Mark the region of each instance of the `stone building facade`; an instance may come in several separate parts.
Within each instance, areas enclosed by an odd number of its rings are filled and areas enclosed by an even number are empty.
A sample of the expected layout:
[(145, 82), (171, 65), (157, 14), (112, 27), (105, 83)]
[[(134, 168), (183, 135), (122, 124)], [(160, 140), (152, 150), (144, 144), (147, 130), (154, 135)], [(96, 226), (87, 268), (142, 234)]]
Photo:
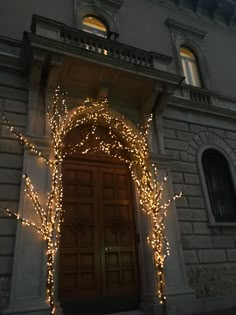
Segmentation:
[[(236, 286), (236, 171), (236, 95), (235, 84), (236, 78), (235, 41), (236, 23), (236, 2), (232, 0), (105, 0), (76, 0), (28, 1), (24, 0), (13, 4), (9, 2), (0, 3), (0, 112), (5, 114), (17, 130), (23, 133), (47, 155), (51, 149), (47, 123), (46, 107), (52, 100), (55, 88), (59, 85), (68, 93), (67, 101), (71, 110), (81, 104), (86, 97), (99, 98), (108, 97), (113, 113), (121, 113), (137, 127), (152, 111), (153, 117), (150, 139), (150, 156), (153, 163), (157, 164), (161, 175), (167, 173), (169, 177), (166, 193), (167, 197), (183, 190), (183, 197), (170, 207), (166, 225), (166, 232), (170, 242), (171, 253), (166, 262), (167, 306), (163, 310), (157, 301), (155, 271), (151, 251), (146, 242), (146, 237), (150, 229), (150, 223), (140, 211), (135, 195), (135, 187), (132, 187), (135, 231), (138, 236), (135, 244), (139, 278), (138, 302), (132, 307), (146, 314), (187, 315), (235, 306)], [(30, 228), (26, 228), (1, 212), (0, 223), (0, 314), (48, 314), (45, 293), (46, 268), (43, 241)], [(13, 137), (1, 117), (0, 128), (0, 208), (7, 207), (35, 220), (31, 205), (25, 196), (21, 177), (24, 172), (30, 175), (42, 199), (48, 191), (48, 169)], [(113, 313), (125, 310), (114, 307)], [(61, 267), (59, 258), (57, 274)], [(87, 160), (83, 166), (93, 162)], [(96, 169), (104, 167), (99, 164)]]

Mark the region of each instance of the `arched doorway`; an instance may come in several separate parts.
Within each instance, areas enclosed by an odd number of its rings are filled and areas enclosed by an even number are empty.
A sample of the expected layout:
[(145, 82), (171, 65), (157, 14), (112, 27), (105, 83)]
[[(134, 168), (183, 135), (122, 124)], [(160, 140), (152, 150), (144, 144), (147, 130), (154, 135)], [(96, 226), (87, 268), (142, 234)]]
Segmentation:
[[(62, 225), (59, 265), (59, 297), (62, 305), (67, 315), (77, 314), (96, 315), (119, 312), (138, 308), (140, 291), (139, 286), (137, 252), (136, 254), (137, 240), (135, 226), (131, 179), (128, 166), (119, 160), (100, 153), (84, 155), (74, 153), (64, 160), (63, 173), (64, 191), (63, 204), (65, 211), (65, 219)], [(91, 126), (83, 126), (73, 129), (67, 136), (66, 143), (81, 143)], [(109, 130), (103, 127), (97, 127), (95, 136), (99, 136), (103, 140), (110, 139)], [(94, 145), (93, 139), (86, 144), (89, 148)]]

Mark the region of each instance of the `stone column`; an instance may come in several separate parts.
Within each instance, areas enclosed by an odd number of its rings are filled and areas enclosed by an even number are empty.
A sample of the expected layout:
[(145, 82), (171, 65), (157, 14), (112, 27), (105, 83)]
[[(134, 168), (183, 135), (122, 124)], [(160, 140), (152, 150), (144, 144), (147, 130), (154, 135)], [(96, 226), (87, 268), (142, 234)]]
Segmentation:
[[(36, 229), (27, 226), (23, 226), (21, 222), (17, 221), (17, 226), (15, 246), (11, 288), (10, 299), (10, 303), (7, 310), (4, 311), (4, 314), (29, 314), (48, 315), (49, 313), (45, 295), (46, 281), (46, 268), (45, 243), (43, 240), (41, 235), (37, 233)], [(27, 151), (24, 152), (24, 161), (23, 172), (29, 175), (39, 195), (41, 202), (45, 202), (45, 198), (48, 187), (48, 169), (41, 160), (42, 159), (37, 158)], [(34, 209), (30, 200), (25, 196), (24, 185), (22, 184), (19, 210), (19, 214), (23, 217), (36, 224), (40, 224), (39, 218)]]
[[(21, 222), (17, 221), (17, 226), (12, 278), (10, 298), (10, 302), (8, 307), (3, 314), (12, 314), (16, 315), (20, 314), (35, 315), (49, 315), (49, 308), (46, 299), (46, 277), (47, 273), (46, 262), (46, 244), (41, 235), (37, 233), (36, 229), (27, 226), (23, 226)], [(29, 77), (29, 93), (27, 137), (44, 155), (49, 156), (50, 150), (49, 130), (47, 129), (46, 118), (46, 101), (47, 83), (41, 81), (43, 71), (50, 73), (50, 68), (45, 69), (45, 59), (42, 53), (38, 55), (34, 55)], [(50, 171), (48, 166), (37, 156), (25, 149), (24, 156), (23, 172), (29, 176), (43, 206), (46, 204), (46, 200), (50, 185)], [(31, 202), (24, 192), (24, 183), (22, 183), (20, 198), (19, 213), (23, 218), (40, 225), (40, 219)], [(48, 74), (48, 81), (50, 81), (52, 78)]]
[[(168, 256), (166, 260), (165, 271), (165, 276), (167, 292), (167, 306), (166, 310), (168, 315), (191, 314), (198, 311), (197, 306), (197, 302), (196, 298), (195, 293), (189, 286), (184, 263), (182, 247), (176, 211), (175, 205), (174, 201), (170, 206), (168, 210), (168, 214), (166, 220), (166, 234), (168, 238), (170, 245), (170, 256)], [(173, 190), (171, 184), (170, 168), (166, 168), (161, 170), (161, 174), (168, 173), (169, 179), (166, 185), (165, 195), (164, 199), (170, 199), (173, 195)]]
[[(156, 291), (156, 283), (155, 268), (151, 246), (148, 245), (147, 240), (147, 236), (149, 236), (151, 228), (151, 222), (149, 218), (141, 209), (137, 192), (134, 187), (134, 195), (136, 196), (134, 204), (136, 209), (136, 222), (138, 237), (139, 238), (138, 245), (138, 256), (139, 264), (141, 296), (140, 301), (140, 308), (146, 315), (150, 315), (155, 314), (155, 310), (158, 308), (159, 311), (160, 307), (158, 301)], [(161, 313), (159, 312), (156, 314), (161, 315)]]

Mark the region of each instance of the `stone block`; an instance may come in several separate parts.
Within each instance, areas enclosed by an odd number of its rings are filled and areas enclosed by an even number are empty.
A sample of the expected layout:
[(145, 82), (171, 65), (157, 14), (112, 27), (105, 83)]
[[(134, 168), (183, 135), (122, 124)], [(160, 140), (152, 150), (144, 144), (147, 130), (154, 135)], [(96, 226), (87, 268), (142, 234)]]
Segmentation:
[(189, 196), (202, 196), (202, 193), (200, 185), (193, 185), (187, 184), (189, 185), (184, 185), (184, 194), (188, 195)]
[(176, 199), (175, 202), (176, 207), (179, 208), (189, 207), (188, 202), (186, 197), (182, 196), (181, 197), (181, 198)]
[(179, 130), (187, 131), (189, 130), (188, 123), (184, 122), (182, 122), (174, 120), (167, 119), (163, 119), (163, 125), (167, 128), (169, 128)]
[(197, 174), (198, 170), (197, 171), (197, 167), (195, 163), (185, 162), (179, 161), (175, 161), (171, 163), (171, 170), (173, 171), (177, 171), (181, 172), (182, 170), (182, 172), (191, 173)]
[(20, 169), (22, 168), (23, 160), (23, 156), (18, 154), (14, 154), (0, 153), (0, 167), (9, 168)]
[(178, 151), (175, 150), (165, 149), (165, 153), (171, 156), (172, 160), (178, 160), (176, 161), (180, 160), (180, 156)]
[(12, 270), (12, 263), (13, 257), (11, 256), (0, 256), (0, 266), (1, 274), (10, 274)]
[(0, 218), (0, 237), (3, 236), (10, 236), (15, 235), (16, 231), (16, 219), (8, 217), (4, 218)]
[(188, 174), (184, 173), (184, 180), (186, 184), (198, 184), (200, 183), (199, 178), (199, 176), (197, 175), (192, 174)]
[(188, 146), (188, 143), (184, 141), (172, 139), (165, 139), (164, 143), (165, 147), (165, 148), (170, 149), (174, 149), (180, 151), (186, 151)]
[(190, 124), (190, 131), (194, 132), (192, 133), (197, 133), (201, 131), (207, 130), (207, 127), (205, 126), (200, 125)]
[(177, 184), (173, 184), (173, 186), (175, 193), (182, 192), (184, 196), (202, 196), (201, 187), (198, 185), (191, 185)]
[(200, 263), (213, 263), (224, 262), (227, 260), (226, 255), (226, 254), (225, 250), (221, 249), (211, 249), (209, 250), (199, 250), (198, 252)]
[(199, 134), (199, 136), (202, 141), (202, 143), (208, 143), (207, 134), (203, 132)]
[[(236, 285), (236, 267), (234, 262), (230, 264), (228, 262), (224, 263), (211, 263), (203, 264), (187, 265), (187, 273), (190, 284), (192, 288), (194, 288), (196, 295), (200, 298), (213, 297), (212, 302), (213, 309), (219, 309), (222, 307), (222, 301), (221, 299), (223, 295), (227, 296), (228, 294), (227, 301), (229, 296), (231, 296), (232, 300), (235, 299)], [(218, 312), (211, 312), (208, 314), (217, 315), (227, 314), (229, 313), (220, 311)], [(218, 300), (219, 300), (218, 308), (215, 308), (215, 306)], [(230, 314), (235, 314), (235, 311)], [(205, 314), (204, 312), (200, 314)], [(227, 306), (230, 308), (230, 305)]]
[(17, 140), (13, 139), (0, 139), (0, 153), (7, 153), (18, 154), (22, 154), (23, 152), (23, 147)]
[[(2, 125), (1, 132), (0, 131), (0, 136), (3, 138), (8, 138), (16, 140), (14, 139), (16, 139), (12, 132), (5, 126)], [(1, 125), (1, 120), (0, 123)]]
[(199, 221), (206, 222), (207, 220), (206, 211), (201, 209), (184, 209), (180, 208), (178, 209), (177, 210), (177, 215), (179, 220), (182, 221)]
[(236, 249), (228, 249), (227, 251), (227, 255), (228, 259), (230, 262), (235, 261), (236, 261)]
[(193, 230), (192, 229), (192, 224), (188, 222), (180, 222), (179, 224), (180, 234), (192, 234)]
[(223, 138), (225, 138), (225, 130), (221, 129), (213, 128), (209, 127), (208, 130), (214, 134), (215, 134)]
[(232, 149), (236, 149), (236, 140), (226, 140), (226, 142)]
[(188, 148), (188, 154), (189, 154), (195, 157), (197, 156), (197, 151), (194, 147), (190, 146)]
[(229, 139), (234, 140), (236, 140), (236, 132), (231, 132), (227, 131), (226, 133), (226, 137)]
[(26, 125), (26, 115), (24, 114), (19, 113), (5, 112), (5, 114), (7, 118), (10, 122), (13, 125), (19, 127), (25, 127)]
[[(10, 201), (12, 201), (19, 200), (20, 190), (20, 185), (12, 184), (0, 184), (0, 199), (6, 199)], [(6, 197), (7, 195), (7, 199)]]
[(193, 224), (193, 229), (195, 234), (203, 234), (207, 235), (212, 233), (211, 232), (209, 228), (207, 223), (205, 222), (197, 222)]
[(233, 237), (234, 236), (229, 236), (226, 235), (222, 236), (212, 236), (213, 246), (215, 248), (235, 248)]
[(172, 139), (176, 139), (176, 131), (172, 129), (170, 129), (164, 128), (164, 137)]
[(173, 189), (175, 194), (177, 194), (181, 192), (182, 192), (185, 197), (186, 195), (185, 190), (185, 186), (186, 185), (182, 184), (173, 183)]
[(10, 168), (6, 169), (0, 168), (0, 184), (5, 184), (3, 183), (10, 184), (20, 184), (21, 180), (21, 178), (22, 172), (20, 170), (8, 169)]
[(27, 110), (27, 104), (26, 102), (18, 101), (11, 99), (6, 99), (4, 104), (4, 108), (7, 108), (8, 110), (9, 111), (13, 111), (11, 112), (26, 114)]
[(193, 235), (189, 236), (183, 236), (181, 237), (184, 250), (185, 249), (199, 249), (212, 248), (212, 243), (211, 236), (206, 236)]
[(197, 252), (194, 250), (185, 250), (183, 251), (184, 259), (185, 263), (187, 264), (191, 264), (198, 263), (198, 259)]
[(173, 183), (184, 183), (184, 180), (183, 173), (176, 172), (172, 172), (171, 174), (171, 178)]
[(190, 208), (205, 208), (205, 206), (203, 198), (199, 197), (188, 197), (188, 201), (190, 206)]
[(195, 136), (192, 142), (191, 143), (193, 146), (194, 144), (194, 147), (198, 148), (200, 144), (201, 146), (202, 142), (202, 141), (198, 135), (195, 135)]
[(10, 87), (0, 86), (0, 95), (5, 98), (10, 99), (12, 99), (24, 102), (28, 102), (28, 92), (26, 88), (25, 90), (12, 88)]
[(180, 131), (176, 131), (177, 135), (177, 139), (189, 142), (192, 138), (193, 136), (193, 134), (189, 132)]
[(0, 237), (0, 255), (13, 255), (14, 249), (15, 237)]
[(186, 152), (181, 151), (180, 154), (180, 159), (183, 161), (188, 161), (189, 160), (188, 155), (188, 153)]

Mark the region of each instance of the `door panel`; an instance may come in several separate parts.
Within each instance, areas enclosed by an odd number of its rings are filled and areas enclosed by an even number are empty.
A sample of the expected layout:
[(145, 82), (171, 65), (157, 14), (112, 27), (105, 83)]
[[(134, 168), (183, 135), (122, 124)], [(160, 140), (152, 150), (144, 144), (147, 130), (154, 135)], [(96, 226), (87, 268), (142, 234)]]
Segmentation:
[(74, 314), (78, 313), (95, 315), (107, 312), (116, 312), (136, 308), (139, 298), (139, 291), (138, 270), (136, 252), (134, 215), (133, 211), (130, 176), (129, 171), (126, 165), (108, 160), (105, 164), (93, 161), (67, 159), (63, 166), (64, 193), (63, 204), (65, 211), (65, 218), (62, 228), (62, 233), (60, 249), (59, 294), (60, 300), (67, 314)]

